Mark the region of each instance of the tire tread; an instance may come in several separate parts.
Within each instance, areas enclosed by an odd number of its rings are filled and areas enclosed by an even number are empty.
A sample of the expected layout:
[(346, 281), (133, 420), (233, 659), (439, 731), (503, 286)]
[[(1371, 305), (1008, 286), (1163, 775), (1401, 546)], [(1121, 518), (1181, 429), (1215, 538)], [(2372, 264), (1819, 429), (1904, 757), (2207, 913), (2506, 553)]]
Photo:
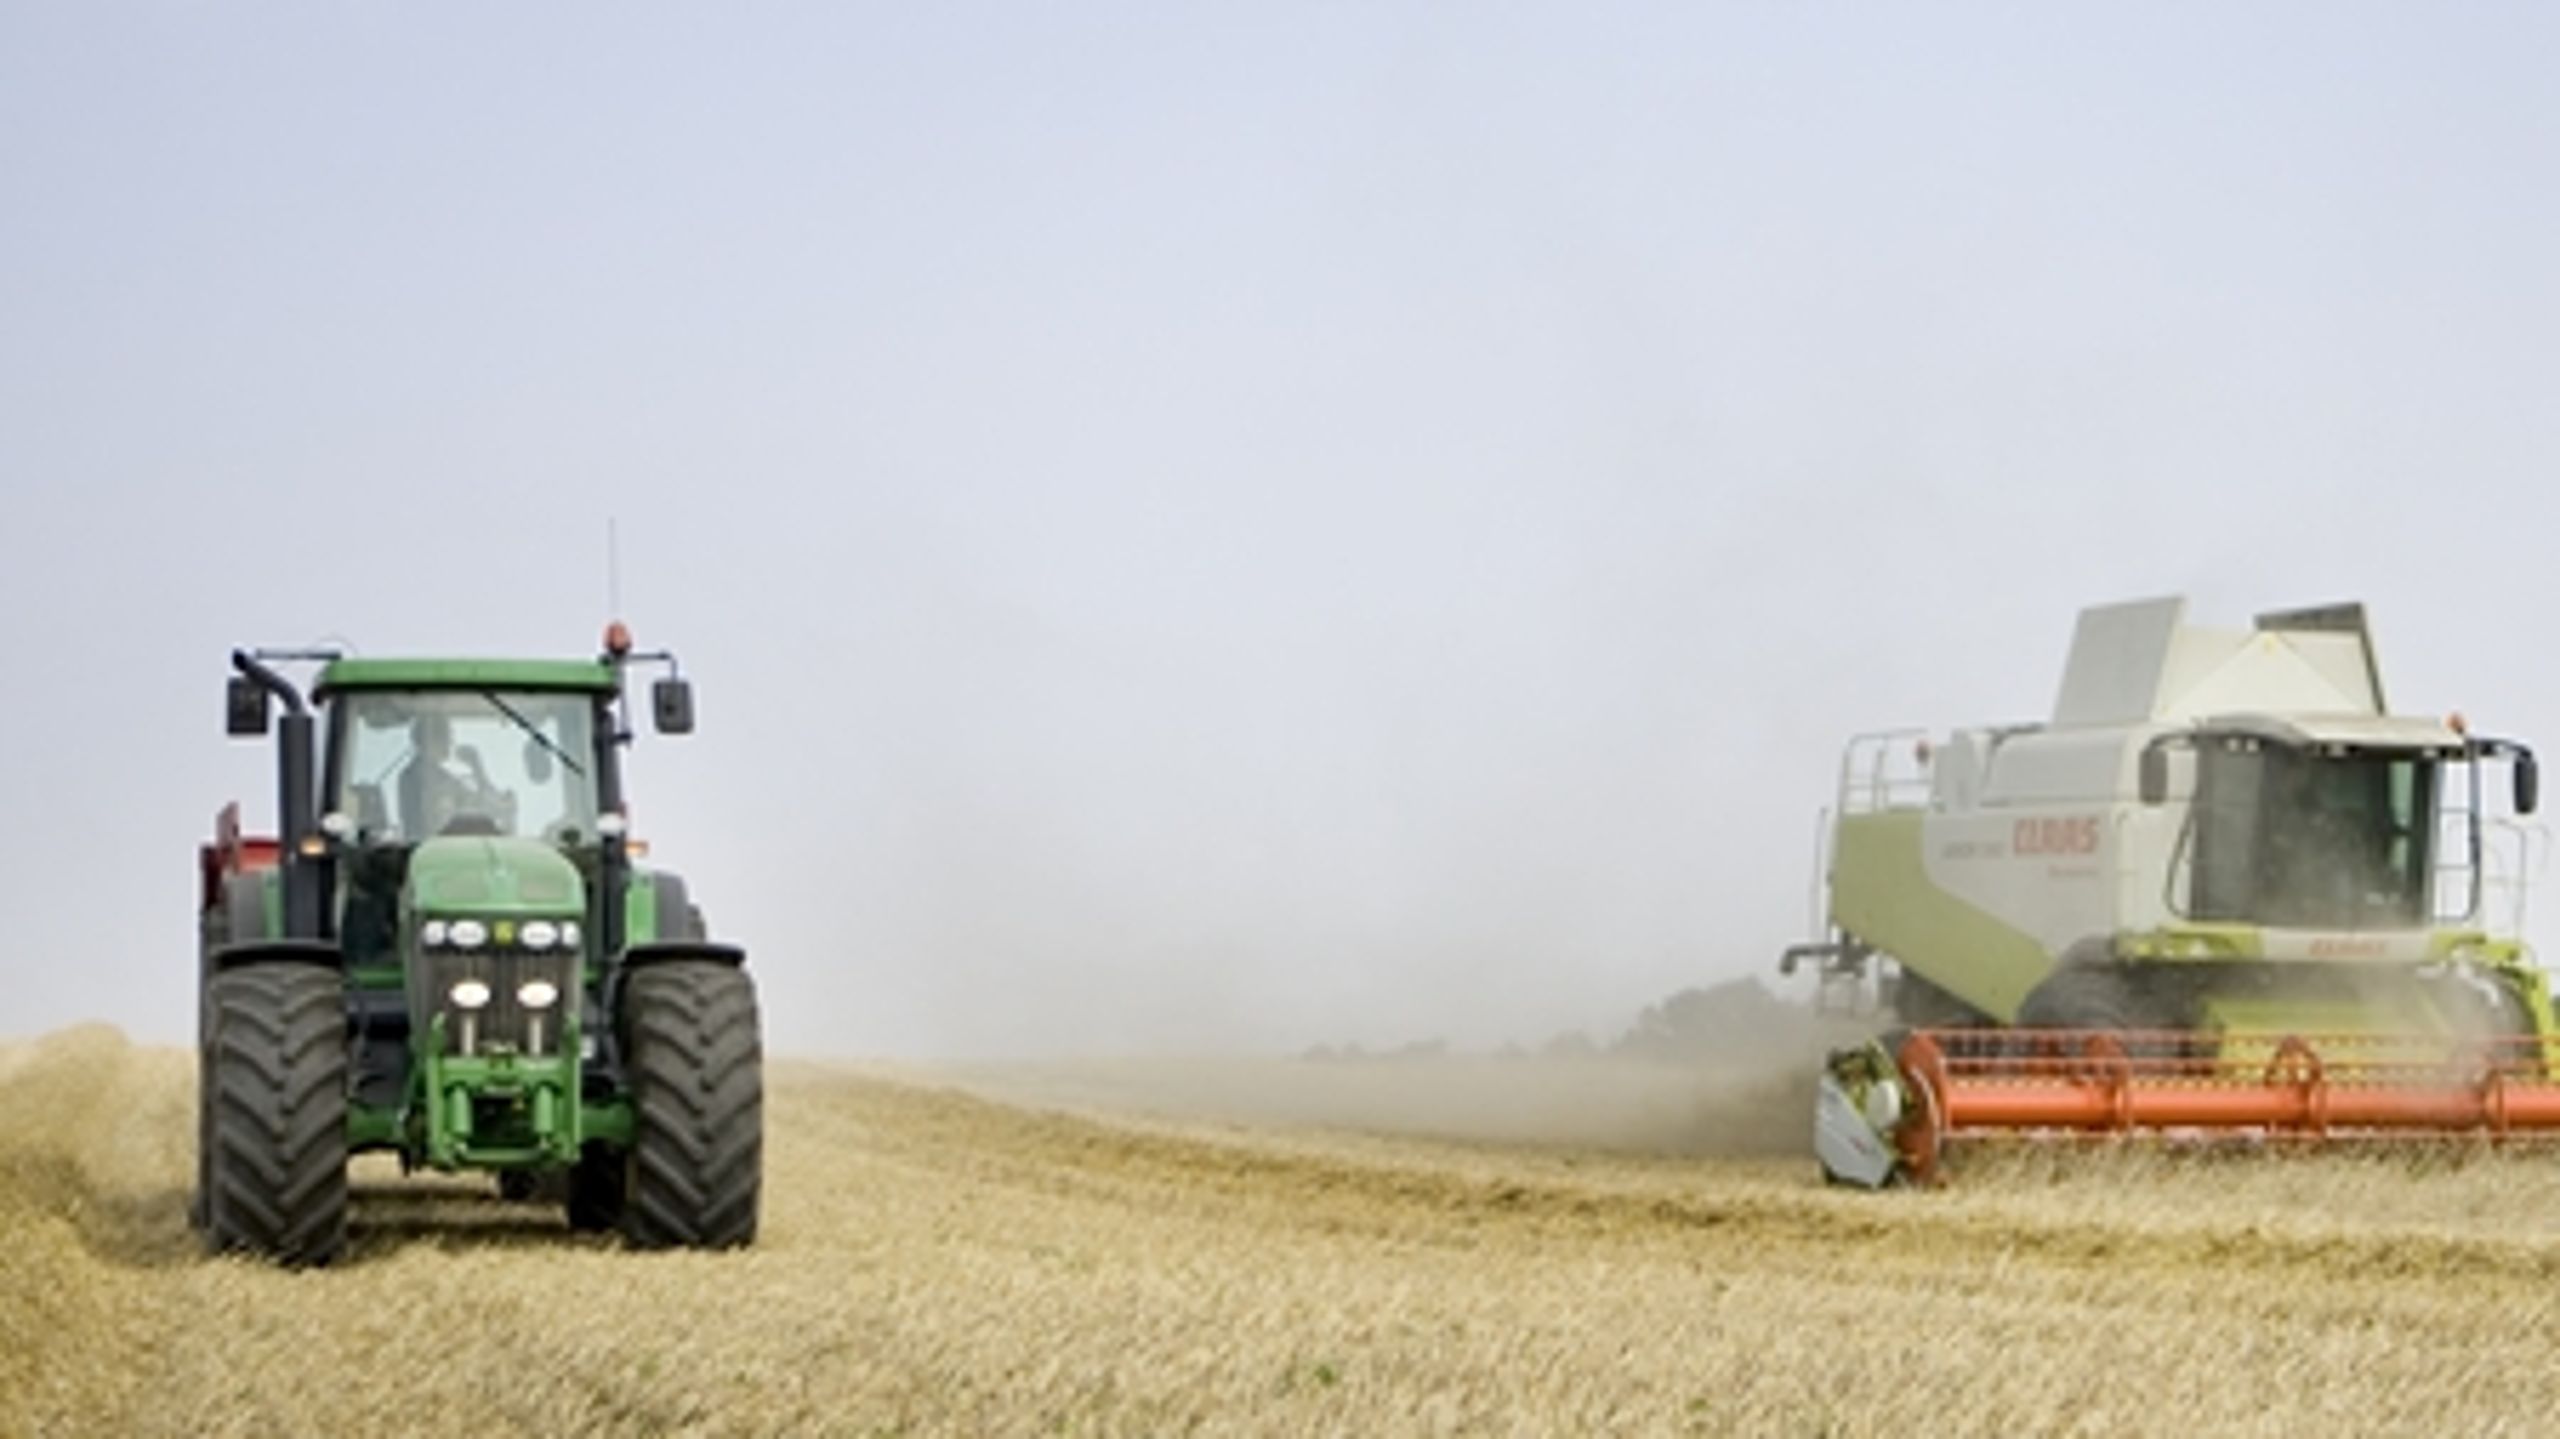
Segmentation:
[(332, 971), (299, 964), (253, 964), (212, 976), (206, 998), (211, 1024), (207, 1055), (204, 1134), (210, 1146), (203, 1165), (208, 1238), (215, 1248), (253, 1253), (295, 1266), (326, 1264), (343, 1252), (346, 1230), (347, 1184), (345, 1008), (339, 975)]
[(729, 1248), (753, 1243), (758, 1223), (762, 1126), (761, 1048), (756, 998), (751, 978), (733, 966), (705, 961), (669, 961), (632, 973), (624, 992), (625, 1042), (635, 1127), (621, 1217), (625, 1237), (637, 1247)]

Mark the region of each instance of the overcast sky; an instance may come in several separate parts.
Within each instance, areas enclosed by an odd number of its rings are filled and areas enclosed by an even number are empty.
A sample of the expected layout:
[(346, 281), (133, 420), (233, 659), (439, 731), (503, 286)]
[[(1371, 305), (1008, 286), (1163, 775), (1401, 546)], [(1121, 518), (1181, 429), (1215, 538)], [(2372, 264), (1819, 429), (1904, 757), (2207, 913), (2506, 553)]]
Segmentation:
[(0, 0), (0, 771), (0, 1035), (102, 1018), (155, 1042), (191, 1031), (195, 846), (227, 797), (272, 814), (271, 752), (220, 733), (227, 648), (334, 638), (369, 652), (591, 653), (607, 608), (605, 523), (619, 519), (623, 608), (644, 643), (675, 646), (699, 686), (701, 732), (635, 754), (635, 822), (760, 972), (775, 1049), (917, 1056), (1525, 1038), (1615, 1027), (1677, 987), (1761, 972), (1805, 926), (1815, 818), (1847, 732), (2041, 716), (2081, 604), (2184, 590), (2210, 619), (2349, 596), (2374, 605), (2394, 704), (2560, 745), (2553, 464), (2560, 455), (2560, 19), (2542, 7), (2397, 5), (121, 6)]

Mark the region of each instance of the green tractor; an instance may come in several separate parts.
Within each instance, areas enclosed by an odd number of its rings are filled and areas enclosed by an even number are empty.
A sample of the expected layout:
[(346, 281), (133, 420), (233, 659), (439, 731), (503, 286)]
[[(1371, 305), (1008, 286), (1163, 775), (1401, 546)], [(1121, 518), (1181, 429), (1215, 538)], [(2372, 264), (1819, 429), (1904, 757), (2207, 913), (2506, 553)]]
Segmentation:
[[(279, 835), (243, 837), (236, 804), (225, 807), (201, 856), (199, 1162), (192, 1218), (211, 1246), (297, 1265), (328, 1263), (346, 1245), (349, 1156), (367, 1150), (396, 1152), (404, 1170), (491, 1171), (508, 1199), (555, 1198), (574, 1230), (617, 1230), (636, 1247), (728, 1248), (752, 1243), (758, 1222), (762, 1126), (761, 1046), (756, 996), (739, 947), (711, 942), (679, 876), (639, 867), (626, 828), (620, 757), (631, 738), (623, 678), (635, 664), (663, 665), (650, 693), (657, 731), (680, 736), (693, 728), (692, 692), (668, 653), (636, 654), (618, 622), (597, 659), (577, 661), (373, 659), (318, 652), (234, 651), (227, 726), (234, 736), (278, 735)], [(317, 663), (308, 701), (274, 664)]]

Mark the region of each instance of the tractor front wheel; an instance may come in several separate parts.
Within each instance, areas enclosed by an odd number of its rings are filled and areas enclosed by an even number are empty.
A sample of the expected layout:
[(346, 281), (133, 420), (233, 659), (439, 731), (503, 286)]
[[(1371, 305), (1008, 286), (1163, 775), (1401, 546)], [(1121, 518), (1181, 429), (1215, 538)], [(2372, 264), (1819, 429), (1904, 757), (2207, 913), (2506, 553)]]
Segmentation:
[(212, 1247), (258, 1254), (291, 1265), (323, 1265), (344, 1248), (347, 1195), (346, 1019), (340, 977), (334, 970), (303, 964), (263, 962), (214, 974), (205, 995), (210, 1030), (203, 1065), (205, 1226)]
[(627, 1240), (638, 1247), (728, 1248), (752, 1243), (758, 1222), (761, 1144), (761, 1045), (754, 983), (742, 969), (716, 961), (672, 960), (631, 972), (623, 991), (624, 1054), (635, 1121), (620, 1225)]

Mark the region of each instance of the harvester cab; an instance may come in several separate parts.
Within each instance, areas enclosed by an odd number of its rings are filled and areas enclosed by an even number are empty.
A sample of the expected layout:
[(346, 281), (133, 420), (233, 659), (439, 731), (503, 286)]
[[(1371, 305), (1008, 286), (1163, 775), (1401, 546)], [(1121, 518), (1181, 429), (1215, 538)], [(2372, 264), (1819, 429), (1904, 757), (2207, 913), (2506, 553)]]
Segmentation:
[(1854, 990), (1891, 1009), (1905, 1028), (1831, 1059), (1815, 1132), (1827, 1176), (1863, 1185), (1933, 1177), (1947, 1143), (1996, 1134), (2092, 1137), (2136, 1132), (2293, 1138), (2464, 1133), (2503, 1135), (2560, 1126), (2553, 1011), (2545, 979), (2519, 938), (2539, 770), (2525, 745), (2472, 733), (2464, 721), (2391, 715), (2361, 605), (2268, 613), (2246, 631), (2189, 625), (2182, 599), (2094, 607), (2081, 615), (2052, 719), (2044, 723), (1860, 736), (1847, 748), (1827, 835), (1822, 937), (1788, 949), (1782, 968), (1815, 964), (1831, 991)]
[[(233, 736), (277, 735), (279, 825), (274, 839), (242, 836), (236, 804), (224, 808), (201, 858), (199, 1174), (193, 1217), (212, 1245), (299, 1263), (326, 1262), (344, 1246), (348, 1156), (371, 1149), (397, 1153), (403, 1168), (494, 1172), (506, 1196), (556, 1195), (574, 1229), (617, 1229), (640, 1246), (724, 1247), (751, 1242), (757, 1222), (761, 1136), (760, 1038), (754, 989), (738, 947), (712, 942), (680, 876), (636, 864), (622, 786), (627, 670), (660, 665), (650, 705), (661, 734), (692, 730), (692, 693), (670, 654), (636, 654), (618, 622), (593, 661), (373, 659), (314, 652), (234, 652), (226, 715)], [(275, 667), (317, 665), (308, 696)]]

